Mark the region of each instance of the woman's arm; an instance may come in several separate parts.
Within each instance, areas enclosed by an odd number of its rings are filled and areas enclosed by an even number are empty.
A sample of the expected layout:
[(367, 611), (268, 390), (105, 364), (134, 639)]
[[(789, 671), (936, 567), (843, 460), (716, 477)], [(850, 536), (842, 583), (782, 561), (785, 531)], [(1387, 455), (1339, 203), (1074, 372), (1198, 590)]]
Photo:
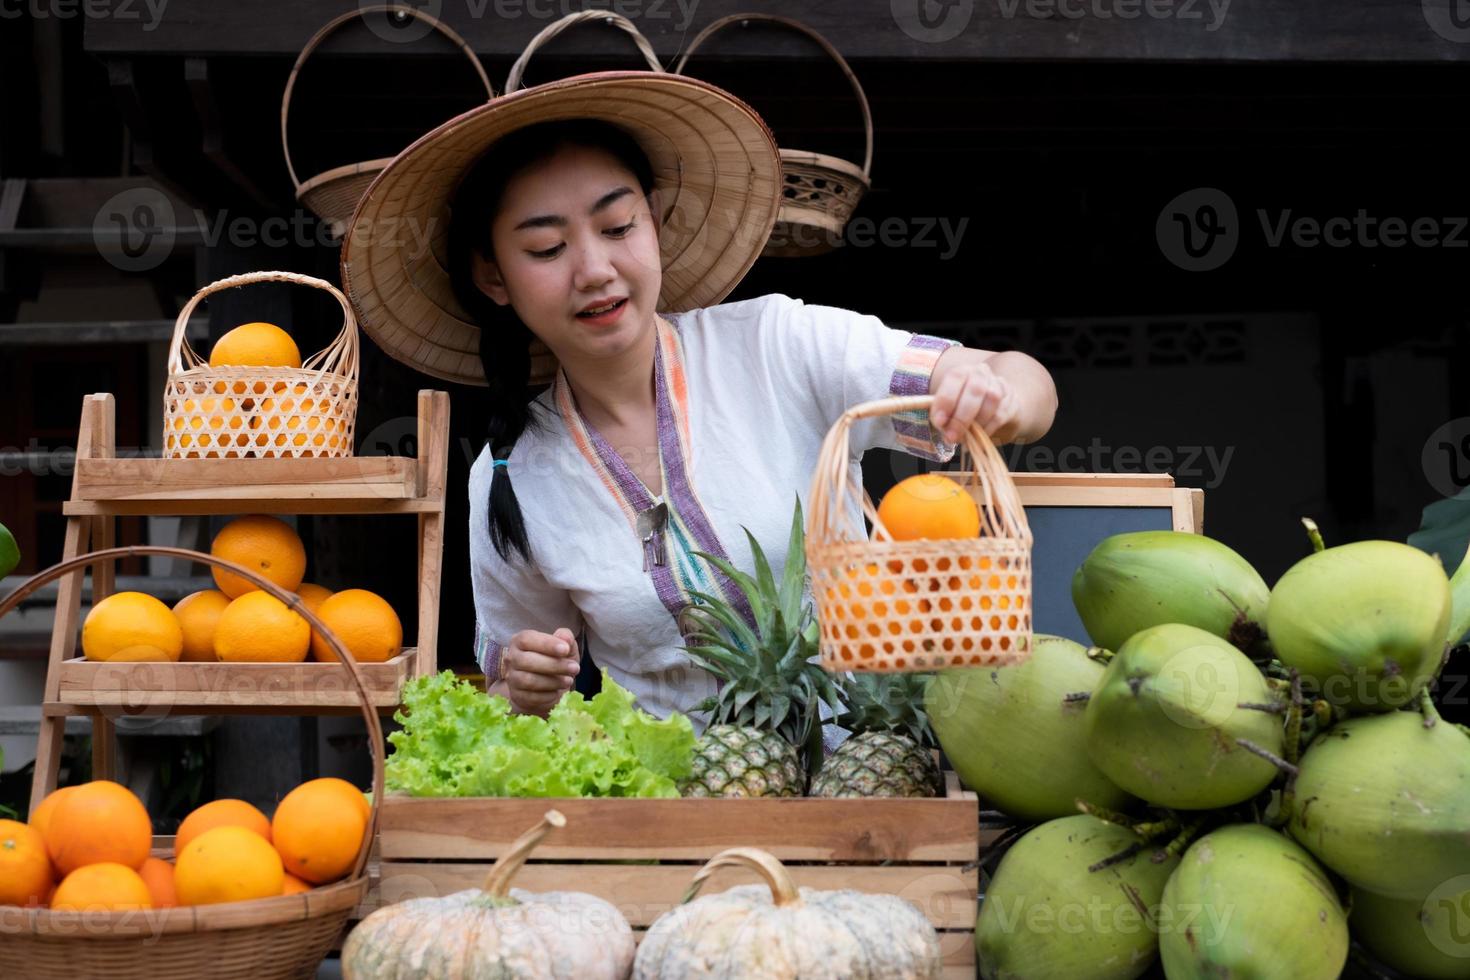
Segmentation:
[(939, 357), (930, 378), (930, 392), (936, 400), (929, 414), (932, 423), (949, 443), (958, 443), (964, 429), (977, 420), (997, 444), (1034, 442), (1046, 434), (1053, 422), (1058, 405), (1055, 383), (1046, 368), (1034, 358), (1018, 351), (996, 352), (952, 346)]

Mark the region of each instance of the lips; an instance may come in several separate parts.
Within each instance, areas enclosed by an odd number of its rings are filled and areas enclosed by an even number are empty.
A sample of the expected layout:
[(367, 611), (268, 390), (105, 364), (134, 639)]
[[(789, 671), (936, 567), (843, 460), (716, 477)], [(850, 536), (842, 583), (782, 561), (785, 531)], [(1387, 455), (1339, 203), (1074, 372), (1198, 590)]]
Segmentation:
[(617, 297), (611, 299), (596, 301), (586, 306), (575, 315), (579, 317), (588, 317), (604, 315), (622, 306), (627, 301), (627, 297)]

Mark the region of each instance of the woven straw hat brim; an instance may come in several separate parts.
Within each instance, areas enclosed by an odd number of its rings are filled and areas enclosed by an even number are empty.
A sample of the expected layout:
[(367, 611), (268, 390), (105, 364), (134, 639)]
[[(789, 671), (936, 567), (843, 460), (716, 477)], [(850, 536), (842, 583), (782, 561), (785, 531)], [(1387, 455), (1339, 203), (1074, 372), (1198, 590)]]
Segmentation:
[(781, 163), (774, 136), (754, 110), (729, 93), (698, 79), (648, 71), (617, 71), (576, 76), (504, 95), (442, 124), (401, 152), (375, 179), (358, 204), (343, 240), (341, 279), (365, 333), (393, 357), (437, 378), (464, 384), (486, 384), (479, 356), (479, 329), (453, 295), (447, 268), (448, 205), (464, 175), (495, 140), (532, 123), (578, 118), (601, 119), (626, 129), (648, 155), (664, 209), (660, 240), (663, 275), (659, 309), (671, 313), (716, 304), (736, 286), (760, 254), (774, 225), (781, 192)]

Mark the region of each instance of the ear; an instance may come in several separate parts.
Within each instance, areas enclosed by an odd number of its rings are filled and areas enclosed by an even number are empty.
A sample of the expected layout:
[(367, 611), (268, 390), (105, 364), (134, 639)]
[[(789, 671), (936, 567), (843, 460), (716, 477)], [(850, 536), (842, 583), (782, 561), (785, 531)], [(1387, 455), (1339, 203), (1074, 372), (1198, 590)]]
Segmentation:
[(508, 292), (497, 264), (477, 249), (472, 250), (472, 277), (476, 287), (498, 305), (504, 306), (509, 303)]

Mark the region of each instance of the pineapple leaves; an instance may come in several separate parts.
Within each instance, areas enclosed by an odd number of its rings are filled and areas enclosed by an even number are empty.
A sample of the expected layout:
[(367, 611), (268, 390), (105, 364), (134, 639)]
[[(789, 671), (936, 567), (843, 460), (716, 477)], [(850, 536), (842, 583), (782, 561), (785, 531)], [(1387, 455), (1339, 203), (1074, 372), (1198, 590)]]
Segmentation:
[(803, 522), (801, 503), (798, 495), (788, 544), (787, 555), (779, 597), (781, 612), (786, 624), (792, 626), (801, 621), (802, 608), (806, 581), (806, 569)]

